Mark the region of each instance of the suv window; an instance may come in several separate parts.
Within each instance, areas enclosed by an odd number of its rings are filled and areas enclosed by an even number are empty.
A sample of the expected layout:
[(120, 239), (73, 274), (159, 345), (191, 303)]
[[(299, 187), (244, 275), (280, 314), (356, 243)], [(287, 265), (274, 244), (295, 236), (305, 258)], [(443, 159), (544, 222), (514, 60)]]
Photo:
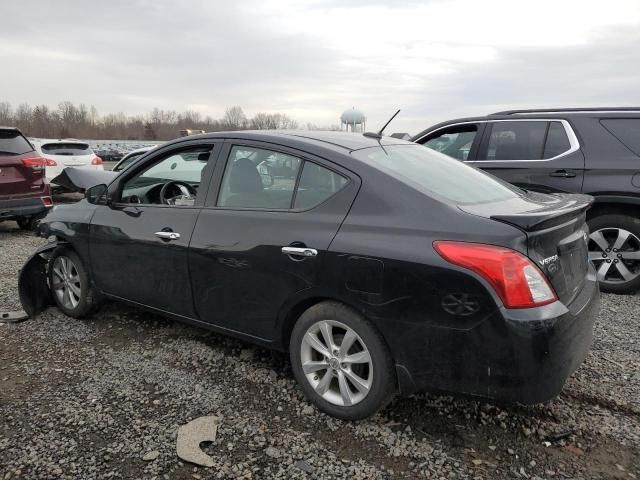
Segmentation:
[(478, 160), (538, 160), (542, 158), (544, 148), (545, 138), (548, 122), (538, 121), (502, 121), (500, 122), (491, 122), (489, 127), (491, 128), (490, 133), (489, 140), (478, 156)]
[(171, 192), (167, 192), (168, 195), (179, 200), (171, 204), (175, 205), (190, 206), (195, 203), (195, 196), (193, 190), (197, 191), (201, 181), (202, 174), (212, 151), (213, 146), (197, 146), (171, 152), (163, 156), (146, 169), (130, 178), (124, 184), (121, 197), (124, 203), (163, 204), (160, 194), (162, 187), (169, 182), (176, 181), (188, 184), (191, 188), (191, 192), (184, 190), (185, 186), (173, 186)]
[(78, 143), (61, 143), (55, 143), (43, 144), (41, 147), (42, 153), (52, 155), (73, 156), (90, 155), (94, 153), (93, 152), (88, 144)]
[(228, 207), (249, 208), (285, 209), (291, 208), (292, 198), (302, 160), (296, 157), (286, 154), (269, 150), (245, 146), (234, 146), (231, 150), (226, 166), (218, 199), (218, 206)]
[(449, 157), (417, 145), (386, 145), (382, 147), (371, 147), (355, 151), (351, 153), (357, 158), (368, 163), (402, 182), (428, 195), (435, 194), (458, 204), (488, 202), (512, 199), (518, 196), (519, 189), (465, 163), (456, 161)]
[(33, 151), (33, 147), (32, 146), (21, 133), (15, 130), (4, 130), (0, 129), (0, 154), (19, 155)]
[(477, 125), (465, 125), (463, 126), (457, 126), (445, 129), (437, 132), (436, 136), (428, 138), (423, 144), (432, 149), (450, 156), (459, 160), (467, 160), (474, 140), (478, 131)]
[(636, 155), (640, 155), (640, 119), (632, 118), (627, 118), (623, 119), (601, 119), (600, 122), (605, 128)]
[(570, 143), (565, 129), (561, 122), (554, 121), (549, 124), (543, 157), (545, 159), (553, 158), (569, 150), (570, 148)]
[(348, 180), (342, 176), (328, 169), (313, 163), (307, 161), (304, 164), (296, 194), (294, 208), (301, 209), (308, 209), (320, 204), (329, 198), (347, 184)]

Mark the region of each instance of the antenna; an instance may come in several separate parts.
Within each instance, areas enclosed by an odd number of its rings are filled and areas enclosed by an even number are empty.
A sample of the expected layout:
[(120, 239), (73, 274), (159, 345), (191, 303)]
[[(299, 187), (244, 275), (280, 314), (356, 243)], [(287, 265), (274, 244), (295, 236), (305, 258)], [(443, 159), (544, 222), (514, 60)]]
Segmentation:
[(385, 129), (391, 122), (400, 112), (402, 110), (398, 109), (395, 113), (384, 125), (378, 132), (367, 132), (363, 133), (363, 136), (370, 138), (380, 139), (382, 138), (382, 134)]

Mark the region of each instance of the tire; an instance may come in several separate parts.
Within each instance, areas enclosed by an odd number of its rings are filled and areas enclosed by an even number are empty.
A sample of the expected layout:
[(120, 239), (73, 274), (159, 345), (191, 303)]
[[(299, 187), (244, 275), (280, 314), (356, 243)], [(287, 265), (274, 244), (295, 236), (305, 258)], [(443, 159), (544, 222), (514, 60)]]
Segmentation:
[[(294, 376), (307, 397), (322, 411), (334, 417), (349, 420), (358, 420), (367, 418), (386, 406), (392, 399), (396, 391), (396, 378), (393, 360), (381, 334), (363, 317), (343, 304), (327, 301), (312, 306), (301, 315), (294, 326), (290, 341), (290, 357)], [(348, 336), (350, 345), (346, 352), (340, 352), (340, 347)], [(334, 348), (330, 352), (327, 348), (326, 334), (330, 335)], [(306, 373), (302, 363), (307, 364)], [(360, 388), (356, 387), (355, 381), (359, 382)], [(349, 359), (357, 361), (344, 361)]]
[(98, 306), (98, 296), (92, 284), (85, 268), (79, 256), (70, 247), (58, 247), (54, 252), (49, 263), (48, 276), (53, 299), (60, 310), (67, 315), (76, 318), (83, 318), (92, 312)]
[(589, 248), (589, 257), (596, 267), (600, 288), (604, 292), (620, 294), (630, 294), (640, 289), (640, 219), (622, 214), (606, 214), (589, 219), (588, 224), (590, 229)]
[(21, 230), (30, 231), (34, 231), (37, 220), (36, 216), (21, 216), (16, 218), (16, 222)]

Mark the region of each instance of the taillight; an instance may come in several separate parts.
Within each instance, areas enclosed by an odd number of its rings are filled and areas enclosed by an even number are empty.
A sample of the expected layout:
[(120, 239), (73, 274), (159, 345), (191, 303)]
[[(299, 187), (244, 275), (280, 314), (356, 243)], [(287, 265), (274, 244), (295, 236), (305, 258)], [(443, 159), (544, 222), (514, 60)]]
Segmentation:
[(57, 166), (57, 162), (56, 161), (52, 159), (46, 158), (45, 161), (46, 166), (54, 167)]
[(528, 257), (516, 251), (503, 247), (483, 244), (447, 241), (435, 241), (433, 245), (436, 251), (446, 260), (451, 263), (474, 271), (490, 283), (507, 308), (529, 308), (548, 304), (557, 300), (556, 294), (544, 275)]
[(96, 157), (91, 161), (91, 165), (102, 165), (103, 163), (102, 159), (98, 156), (94, 156)]
[(51, 197), (47, 196), (41, 198), (45, 207), (49, 207), (53, 206), (53, 201)]
[(45, 166), (46, 162), (44, 158), (38, 157), (35, 157), (31, 158), (27, 158), (22, 160), (23, 165), (27, 167), (29, 167), (35, 170), (41, 169)]

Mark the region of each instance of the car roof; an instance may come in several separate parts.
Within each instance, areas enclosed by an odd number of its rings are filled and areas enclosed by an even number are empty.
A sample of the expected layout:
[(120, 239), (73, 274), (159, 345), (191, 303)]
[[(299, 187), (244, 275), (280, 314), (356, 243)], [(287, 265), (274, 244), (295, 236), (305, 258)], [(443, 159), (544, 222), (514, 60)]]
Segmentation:
[(237, 131), (208, 133), (186, 137), (181, 139), (210, 138), (241, 139), (254, 140), (277, 143), (287, 140), (310, 144), (327, 149), (340, 150), (344, 153), (356, 150), (383, 145), (408, 144), (408, 141), (385, 136), (379, 139), (365, 136), (361, 133), (327, 131), (285, 130), (281, 131), (269, 130), (248, 130), (244, 131)]
[(600, 118), (604, 116), (608, 118), (638, 118), (640, 115), (640, 107), (601, 107), (597, 108), (562, 108), (540, 109), (509, 110), (492, 113), (488, 115), (456, 118), (433, 125), (412, 137), (412, 142), (435, 130), (449, 125), (461, 123), (469, 123), (481, 121), (504, 120), (543, 119), (569, 119), (573, 117), (589, 117)]

